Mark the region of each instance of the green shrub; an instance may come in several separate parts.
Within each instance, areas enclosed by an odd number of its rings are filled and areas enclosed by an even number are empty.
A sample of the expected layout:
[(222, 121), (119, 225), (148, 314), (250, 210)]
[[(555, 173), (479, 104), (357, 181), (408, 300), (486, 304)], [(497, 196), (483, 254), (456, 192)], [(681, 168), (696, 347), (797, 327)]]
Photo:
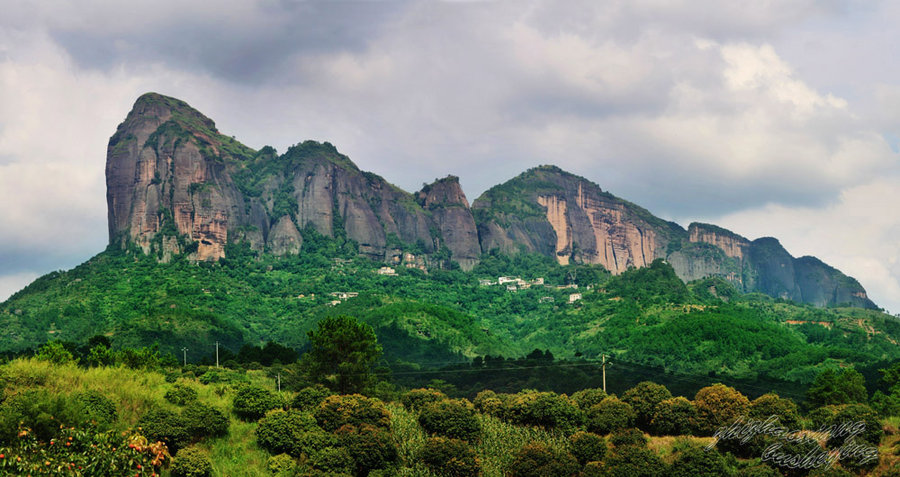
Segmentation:
[(418, 411), (428, 404), (448, 399), (447, 395), (437, 389), (424, 388), (410, 390), (401, 396), (401, 401), (405, 408), (410, 411)]
[(235, 414), (241, 419), (245, 421), (256, 421), (265, 415), (267, 411), (280, 407), (280, 400), (269, 390), (257, 385), (244, 385), (238, 389), (233, 399), (233, 409)]
[(606, 398), (598, 404), (591, 407), (587, 413), (586, 425), (588, 431), (600, 434), (607, 434), (615, 431), (632, 427), (634, 424), (635, 414), (630, 405), (621, 401), (617, 398), (612, 396)]
[(695, 406), (687, 399), (679, 396), (674, 398), (663, 400), (656, 406), (650, 427), (652, 432), (657, 435), (686, 435), (692, 433), (698, 417)]
[(792, 400), (780, 397), (774, 393), (767, 393), (750, 402), (749, 407), (748, 414), (751, 419), (760, 420), (764, 421), (772, 416), (776, 416), (780, 425), (790, 430), (799, 430), (801, 422), (797, 406)]
[(332, 391), (325, 387), (320, 385), (305, 387), (299, 391), (292, 401), (290, 408), (301, 411), (312, 411), (316, 408), (323, 402), (325, 398), (334, 394)]
[(573, 393), (571, 397), (582, 411), (587, 411), (595, 405), (603, 401), (608, 395), (603, 389), (597, 388), (590, 388), (588, 389), (584, 389)]
[(481, 426), (473, 406), (469, 401), (464, 400), (444, 400), (425, 404), (419, 414), (418, 421), (424, 430), (429, 434), (471, 441), (478, 440), (481, 434)]
[(40, 347), (35, 357), (39, 360), (48, 362), (59, 365), (63, 365), (77, 362), (70, 351), (66, 349), (62, 342), (58, 341), (53, 341), (45, 344)]
[(733, 388), (718, 383), (699, 390), (694, 399), (694, 403), (698, 413), (698, 432), (702, 435), (712, 435), (721, 427), (730, 425), (746, 414), (749, 407), (749, 400), (742, 394)]
[(346, 424), (335, 432), (342, 446), (345, 447), (354, 460), (357, 475), (367, 475), (371, 470), (384, 468), (395, 463), (398, 458), (398, 452), (391, 433), (383, 428), (364, 423), (357, 425)]
[(286, 454), (282, 453), (268, 458), (267, 465), (268, 470), (273, 474), (281, 476), (282, 475), (288, 475), (293, 476), (297, 468), (297, 464), (293, 458)]
[(781, 473), (766, 464), (760, 464), (747, 467), (737, 470), (736, 477), (782, 477)]
[(649, 432), (651, 422), (657, 405), (664, 400), (672, 398), (672, 394), (665, 386), (648, 381), (644, 381), (631, 388), (622, 395), (622, 401), (627, 403), (632, 406), (636, 416), (636, 427)]
[(610, 443), (617, 448), (629, 446), (647, 447), (648, 440), (642, 431), (636, 428), (629, 428), (616, 431), (610, 437)]
[(325, 472), (339, 474), (352, 474), (355, 469), (355, 461), (353, 457), (345, 447), (329, 447), (310, 453), (309, 462), (315, 469)]
[(116, 407), (112, 400), (97, 391), (90, 390), (73, 394), (74, 401), (80, 405), (88, 420), (102, 424), (110, 424), (115, 423), (117, 416), (117, 412)]
[(593, 433), (583, 431), (579, 431), (569, 437), (569, 443), (570, 451), (575, 458), (583, 465), (593, 461), (600, 461), (604, 459), (607, 451), (607, 444), (603, 437)]
[(179, 452), (177, 456), (173, 459), (171, 467), (171, 473), (173, 477), (207, 477), (211, 475), (212, 467), (208, 454), (198, 448), (192, 447), (187, 447)]
[(504, 414), (505, 418), (514, 423), (542, 427), (546, 429), (558, 429), (564, 432), (571, 432), (583, 423), (584, 415), (573, 401), (566, 397), (550, 392), (525, 391), (512, 396), (506, 403)]
[(319, 430), (315, 420), (310, 414), (292, 410), (287, 411), (279, 410), (273, 410), (260, 420), (256, 429), (257, 445), (273, 454), (287, 453), (298, 458), (302, 450), (297, 447), (303, 439), (303, 433)]
[(208, 405), (196, 401), (191, 403), (182, 410), (182, 419), (189, 432), (194, 439), (199, 439), (209, 437), (218, 437), (228, 435), (229, 420), (225, 413), (220, 410)]
[(619, 448), (610, 456), (605, 461), (603, 467), (605, 477), (662, 477), (668, 475), (668, 466), (654, 453), (645, 447), (633, 446), (625, 446)]
[(36, 390), (30, 390), (25, 392), (11, 396), (0, 405), (0, 442), (8, 442), (14, 440), (19, 430), (19, 426), (30, 428), (39, 440), (48, 441), (56, 436), (60, 431), (61, 426), (66, 427), (79, 427), (86, 423), (89, 417), (81, 405), (69, 396), (60, 394), (51, 394)]
[(509, 473), (510, 477), (569, 477), (578, 473), (581, 467), (575, 457), (568, 453), (551, 449), (541, 443), (531, 443), (522, 447), (516, 455), (510, 466)]
[(320, 427), (326, 431), (333, 432), (346, 424), (355, 425), (368, 424), (373, 426), (386, 428), (390, 427), (390, 414), (380, 400), (370, 398), (357, 394), (352, 395), (330, 396), (325, 399), (314, 412), (314, 416)]
[(504, 412), (506, 400), (510, 397), (506, 394), (498, 394), (491, 390), (485, 390), (478, 393), (473, 401), (475, 408), (482, 413), (497, 417), (502, 417)]
[(435, 437), (426, 439), (419, 458), (432, 473), (444, 477), (473, 477), (481, 475), (481, 464), (476, 452), (468, 442), (457, 439), (449, 439), (441, 437)]
[(182, 416), (166, 409), (156, 408), (149, 411), (140, 419), (138, 425), (141, 429), (141, 433), (151, 441), (160, 441), (164, 442), (172, 453), (176, 453), (179, 450), (189, 445), (193, 441), (192, 436)]
[(878, 413), (868, 406), (863, 404), (850, 404), (839, 407), (829, 425), (833, 429), (829, 436), (827, 443), (828, 447), (840, 447), (852, 434), (857, 433), (857, 437), (874, 446), (878, 446), (884, 433)]
[(714, 450), (707, 450), (701, 446), (694, 444), (690, 444), (681, 448), (677, 454), (669, 470), (668, 475), (672, 477), (719, 477), (729, 475), (731, 472), (722, 454)]
[(180, 384), (174, 384), (173, 387), (166, 391), (164, 397), (167, 401), (176, 405), (182, 406), (194, 401), (198, 398), (198, 394), (196, 390), (190, 386), (178, 383)]

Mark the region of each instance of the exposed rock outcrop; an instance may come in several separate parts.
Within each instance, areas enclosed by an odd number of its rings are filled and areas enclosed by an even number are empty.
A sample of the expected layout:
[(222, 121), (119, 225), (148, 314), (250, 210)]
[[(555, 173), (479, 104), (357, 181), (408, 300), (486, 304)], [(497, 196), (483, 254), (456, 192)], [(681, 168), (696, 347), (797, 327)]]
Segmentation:
[(437, 226), (443, 240), (441, 244), (451, 251), (451, 258), (461, 265), (462, 270), (469, 270), (478, 263), (481, 253), (476, 225), (466, 197), (456, 176), (448, 176), (424, 187), (416, 196), (419, 204), (430, 213), (433, 221)]
[(328, 142), (303, 141), (279, 156), (271, 146), (256, 151), (217, 131), (214, 122), (180, 100), (152, 93), (141, 96), (109, 142), (106, 172), (110, 243), (125, 247), (134, 245), (166, 262), (175, 254), (188, 253), (192, 260), (214, 260), (224, 257), (229, 243), (244, 242), (254, 250), (282, 255), (301, 253), (307, 228), (329, 237), (343, 236), (356, 242), (362, 255), (394, 264), (424, 269), (455, 261), (466, 271), (476, 265), (482, 253), (495, 250), (508, 254), (534, 252), (553, 257), (562, 265), (577, 263), (602, 265), (616, 275), (632, 267), (645, 267), (658, 258), (666, 259), (684, 281), (713, 276), (723, 277), (744, 292), (758, 291), (777, 297), (825, 306), (840, 304), (874, 307), (858, 282), (812, 257), (794, 258), (773, 238), (752, 241), (714, 225), (693, 223), (687, 230), (607, 192), (592, 182), (552, 166), (536, 167), (505, 183), (489, 189), (470, 206), (456, 176), (447, 176), (411, 195), (374, 174), (362, 171)]

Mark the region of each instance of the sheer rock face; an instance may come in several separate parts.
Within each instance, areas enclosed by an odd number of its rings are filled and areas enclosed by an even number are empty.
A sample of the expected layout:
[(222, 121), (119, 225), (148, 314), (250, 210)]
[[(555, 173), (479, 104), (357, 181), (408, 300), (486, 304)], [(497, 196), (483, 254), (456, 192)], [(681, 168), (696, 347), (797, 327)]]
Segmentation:
[(271, 147), (256, 151), (218, 132), (213, 121), (177, 99), (151, 93), (140, 97), (109, 143), (106, 170), (110, 243), (124, 247), (134, 245), (166, 262), (175, 254), (187, 253), (192, 260), (215, 260), (225, 256), (228, 243), (242, 242), (257, 251), (278, 254), (302, 253), (304, 229), (311, 228), (326, 236), (344, 235), (358, 243), (360, 253), (374, 259), (423, 268), (446, 265), (447, 255), (467, 271), (477, 264), (481, 254), (495, 249), (507, 254), (534, 252), (553, 257), (561, 264), (598, 264), (617, 274), (633, 267), (644, 267), (657, 258), (667, 259), (681, 279), (688, 281), (709, 276), (722, 276), (744, 292), (758, 291), (778, 297), (824, 306), (840, 304), (874, 307), (857, 281), (812, 257), (793, 258), (774, 238), (751, 240), (709, 224), (691, 224), (688, 230), (654, 216), (643, 208), (604, 192), (594, 183), (551, 166), (540, 166), (485, 192), (470, 206), (456, 176), (440, 179), (412, 195), (374, 174), (363, 172), (329, 143), (303, 142), (278, 156)]
[[(342, 233), (359, 244), (360, 253), (381, 261), (397, 255), (399, 247), (414, 245), (428, 255), (446, 245), (460, 265), (468, 269), (476, 264), (480, 254), (474, 222), (460, 186), (436, 186), (427, 210), (418, 204), (415, 196), (394, 186), (375, 174), (363, 172), (328, 143), (321, 144), (310, 141), (293, 147), (279, 158), (270, 147), (257, 152), (218, 132), (213, 122), (182, 101), (153, 93), (141, 96), (109, 142), (106, 172), (110, 242), (122, 246), (137, 245), (146, 253), (157, 253), (165, 261), (174, 253), (189, 251), (193, 260), (213, 260), (224, 257), (228, 242), (244, 241), (253, 249), (277, 254), (300, 253), (302, 246), (301, 230), (309, 226), (327, 237)], [(437, 199), (442, 193), (447, 204), (438, 204)]]
[(495, 249), (503, 253), (536, 252), (556, 258), (560, 264), (581, 263), (602, 265), (616, 275), (632, 267), (644, 267), (657, 258), (666, 259), (682, 280), (689, 281), (714, 276), (722, 277), (744, 292), (761, 292), (771, 296), (824, 306), (843, 304), (864, 307), (875, 307), (858, 282), (812, 257), (794, 258), (774, 239), (764, 238), (753, 241), (715, 225), (693, 223), (687, 231), (676, 224), (659, 219), (640, 207), (602, 191), (596, 184), (552, 166), (540, 166), (487, 191), (473, 203), (483, 253)]
[(467, 199), (460, 186), (458, 177), (448, 176), (427, 186), (416, 194), (418, 203), (431, 214), (431, 218), (437, 226), (443, 241), (441, 245), (446, 246), (451, 252), (452, 259), (459, 263), (463, 270), (470, 270), (478, 263), (481, 252), (476, 225)]
[(489, 190), (473, 204), (480, 219), (479, 226), (483, 251), (487, 252), (494, 248), (506, 253), (514, 253), (519, 249), (553, 255), (560, 264), (581, 263), (602, 265), (616, 275), (632, 267), (644, 267), (657, 258), (665, 258), (666, 247), (671, 237), (684, 232), (679, 226), (656, 218), (643, 209), (604, 192), (596, 184), (553, 167), (544, 166), (532, 170), (508, 183)]

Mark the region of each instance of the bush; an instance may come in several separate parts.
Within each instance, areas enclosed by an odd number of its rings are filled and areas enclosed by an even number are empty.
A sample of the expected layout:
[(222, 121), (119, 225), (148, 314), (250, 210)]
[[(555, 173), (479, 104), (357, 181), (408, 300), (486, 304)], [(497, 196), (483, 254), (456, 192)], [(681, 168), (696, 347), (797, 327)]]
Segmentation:
[(173, 460), (171, 467), (171, 473), (173, 477), (207, 477), (211, 475), (212, 470), (212, 466), (208, 455), (200, 449), (192, 447), (184, 448)]
[(718, 428), (730, 425), (739, 418), (745, 415), (749, 406), (749, 400), (742, 394), (733, 388), (718, 383), (699, 390), (695, 397), (694, 403), (698, 413), (698, 430), (701, 435), (713, 435)]
[(312, 411), (322, 403), (326, 397), (333, 395), (334, 393), (325, 387), (320, 385), (307, 387), (300, 390), (294, 398), (291, 404), (291, 408), (300, 411)]
[(644, 381), (631, 388), (622, 395), (622, 401), (631, 405), (636, 415), (636, 426), (643, 430), (649, 431), (651, 422), (657, 405), (664, 400), (672, 398), (672, 394), (665, 386), (648, 381)]
[(610, 456), (605, 461), (603, 467), (605, 477), (662, 477), (667, 475), (668, 468), (664, 462), (654, 453), (645, 447), (633, 446), (626, 446), (618, 449)]
[(420, 459), (430, 471), (439, 476), (446, 477), (468, 477), (481, 475), (481, 464), (474, 449), (466, 441), (455, 439), (449, 439), (441, 437), (433, 437), (426, 440), (420, 455)]
[(578, 474), (581, 467), (575, 457), (568, 453), (557, 450), (553, 450), (541, 443), (531, 443), (522, 447), (511, 464), (509, 473), (510, 477), (567, 477)]
[(178, 450), (188, 446), (192, 441), (192, 436), (186, 424), (180, 415), (168, 410), (157, 408), (149, 411), (141, 418), (138, 424), (143, 435), (151, 441), (160, 441), (164, 442), (172, 453), (178, 452)]
[(366, 475), (372, 470), (385, 468), (398, 460), (398, 453), (391, 434), (388, 430), (365, 423), (357, 425), (344, 425), (335, 432), (341, 444), (345, 447), (354, 460), (357, 475)]
[(680, 397), (663, 400), (655, 408), (653, 417), (651, 421), (651, 431), (657, 435), (684, 435), (692, 433), (698, 417), (695, 406), (688, 399)]
[(338, 474), (352, 474), (355, 468), (355, 461), (353, 457), (346, 448), (329, 446), (310, 453), (309, 463), (316, 469), (324, 472)]
[(14, 440), (18, 433), (20, 424), (24, 427), (30, 428), (39, 440), (48, 441), (59, 433), (61, 427), (80, 427), (87, 421), (88, 417), (81, 404), (73, 401), (69, 396), (57, 394), (55, 395), (35, 390), (30, 390), (10, 397), (0, 405), (0, 442), (8, 442)]
[(478, 440), (481, 434), (481, 426), (472, 404), (466, 400), (444, 400), (426, 404), (421, 410), (418, 420), (423, 429), (429, 434), (471, 441)]
[(224, 436), (228, 434), (229, 420), (225, 413), (220, 410), (205, 404), (198, 402), (191, 402), (182, 412), (182, 419), (190, 434), (195, 439)]
[(696, 444), (691, 444), (682, 448), (677, 454), (668, 473), (669, 476), (676, 477), (717, 477), (729, 475), (730, 471), (722, 454), (714, 450), (708, 450)]
[(505, 402), (510, 397), (506, 394), (498, 394), (491, 390), (485, 390), (478, 393), (473, 401), (475, 408), (482, 413), (497, 417), (502, 417), (505, 407)]
[(330, 396), (325, 399), (314, 412), (314, 416), (319, 426), (326, 431), (332, 432), (348, 424), (356, 426), (363, 424), (385, 428), (390, 427), (390, 414), (380, 400), (370, 398), (357, 394), (352, 395)]
[(587, 413), (587, 430), (599, 434), (607, 434), (619, 430), (628, 428), (634, 426), (635, 414), (630, 405), (621, 401), (615, 397), (608, 397), (590, 408)]
[(579, 431), (569, 437), (570, 451), (577, 460), (583, 465), (589, 462), (603, 460), (607, 451), (606, 441), (603, 437), (593, 433), (583, 431)]
[(198, 398), (198, 394), (196, 390), (190, 386), (178, 383), (180, 384), (175, 384), (165, 393), (164, 398), (169, 402), (176, 405), (182, 406), (194, 401)]
[(309, 414), (293, 410), (288, 411), (278, 410), (273, 410), (260, 420), (256, 429), (257, 443), (260, 447), (274, 454), (287, 453), (298, 458), (303, 451), (298, 446), (310, 439), (304, 439), (304, 434), (309, 432), (320, 431), (314, 418)]
[(606, 392), (599, 388), (592, 388), (578, 391), (571, 395), (572, 400), (576, 402), (580, 409), (586, 412), (595, 405), (603, 401), (608, 395)]
[(780, 397), (774, 393), (767, 393), (752, 401), (749, 406), (749, 418), (757, 420), (765, 420), (772, 416), (776, 416), (781, 426), (791, 430), (800, 430), (800, 418), (797, 406), (792, 400)]
[(80, 405), (87, 419), (100, 424), (114, 424), (117, 418), (117, 412), (115, 404), (109, 398), (97, 391), (92, 390), (77, 393), (73, 395), (74, 401)]
[(245, 421), (254, 421), (258, 420), (262, 417), (270, 410), (280, 407), (280, 400), (269, 390), (257, 385), (244, 385), (239, 388), (233, 399), (233, 409), (235, 414), (241, 419)]
[(294, 475), (297, 468), (297, 464), (291, 456), (282, 453), (268, 458), (267, 467), (270, 473), (277, 475)]
[(401, 398), (401, 401), (405, 408), (410, 411), (417, 411), (423, 408), (425, 405), (447, 399), (447, 395), (437, 389), (422, 388), (411, 390), (403, 394)]
[(648, 440), (641, 430), (634, 428), (629, 429), (625, 429), (614, 432), (610, 437), (610, 443), (615, 447), (635, 446), (642, 447), (647, 447)]
[(77, 362), (70, 351), (66, 349), (62, 342), (58, 341), (51, 342), (47, 342), (38, 349), (36, 356), (37, 360), (46, 361), (58, 365), (63, 365)]
[(514, 423), (541, 427), (545, 429), (559, 429), (568, 434), (583, 423), (583, 414), (576, 404), (565, 396), (550, 392), (525, 391), (512, 396), (506, 403), (504, 414), (505, 418)]
[(878, 414), (869, 406), (862, 404), (851, 404), (840, 407), (829, 424), (833, 430), (829, 436), (827, 443), (828, 447), (840, 447), (853, 433), (857, 433), (857, 437), (874, 446), (878, 446), (884, 433)]
[(736, 477), (782, 477), (782, 474), (773, 468), (765, 464), (760, 464), (737, 470)]

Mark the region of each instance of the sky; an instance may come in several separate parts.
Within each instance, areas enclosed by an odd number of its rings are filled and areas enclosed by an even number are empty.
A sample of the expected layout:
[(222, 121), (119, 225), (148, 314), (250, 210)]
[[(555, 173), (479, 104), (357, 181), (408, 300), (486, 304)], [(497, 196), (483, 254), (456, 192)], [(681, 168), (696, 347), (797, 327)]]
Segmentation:
[(256, 149), (268, 144), (281, 151), (308, 138), (332, 143), (360, 166), (411, 192), (441, 176), (457, 175), (470, 202), (487, 189), (539, 164), (555, 164), (685, 227), (693, 220), (718, 224), (751, 239), (774, 235), (793, 256), (813, 255), (859, 280), (876, 303), (893, 313), (900, 312), (900, 52), (900, 4), (891, 1), (817, 0), (753, 1), (694, 0), (550, 1), (234, 1), (0, 1), (0, 232), (0, 301), (49, 271), (71, 268), (104, 249), (108, 241), (104, 174), (106, 143), (140, 94), (151, 91), (181, 98), (217, 122), (219, 130)]

